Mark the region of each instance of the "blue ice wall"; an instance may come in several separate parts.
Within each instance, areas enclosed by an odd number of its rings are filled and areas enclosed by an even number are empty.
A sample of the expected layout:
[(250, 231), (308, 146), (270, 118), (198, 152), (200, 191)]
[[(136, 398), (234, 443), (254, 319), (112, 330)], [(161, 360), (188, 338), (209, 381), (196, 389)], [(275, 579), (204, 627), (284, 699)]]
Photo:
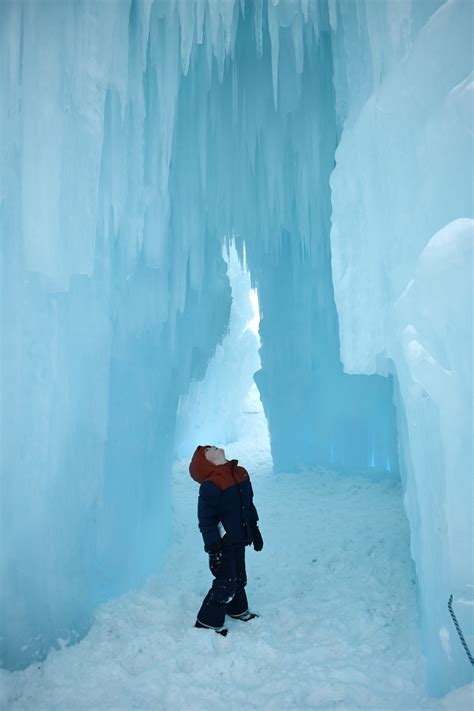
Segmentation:
[(383, 3), (370, 0), (224, 0), (89, 2), (24, 2), (0, 3), (0, 212), (2, 283), (2, 634), (4, 663), (13, 668), (29, 663), (61, 638), (74, 640), (86, 631), (96, 602), (137, 585), (158, 566), (165, 552), (169, 506), (167, 488), (178, 402), (193, 380), (201, 378), (230, 317), (230, 288), (221, 252), (222, 240), (234, 238), (240, 256), (244, 253), (261, 303), (262, 368), (257, 377), (268, 419), (276, 469), (323, 464), (342, 470), (381, 469), (402, 474), (419, 585), (422, 635), (430, 691), (441, 693), (472, 678), (472, 672), (446, 609), (449, 590), (470, 643), (474, 626), (470, 597), (472, 586), (472, 4), (463, 0)]
[[(344, 375), (339, 355), (338, 319), (333, 294), (329, 238), (331, 210), (330, 174), (334, 166), (334, 154), (338, 139), (329, 17), (326, 8), (321, 4), (317, 39), (312, 29), (305, 28), (308, 43), (298, 49), (291, 25), (279, 28), (277, 66), (272, 65), (271, 16), (262, 18), (261, 53), (255, 41), (255, 17), (251, 12), (241, 19), (235, 41), (234, 62), (225, 66), (222, 81), (211, 88), (210, 107), (213, 120), (212, 141), (208, 146), (209, 160), (216, 168), (208, 179), (208, 189), (217, 198), (205, 205), (213, 223), (235, 233), (237, 246), (244, 243), (252, 280), (258, 289), (262, 319), (260, 324), (262, 369), (255, 375), (269, 424), (275, 471), (318, 465), (330, 466), (344, 473), (370, 469), (398, 476), (396, 418), (390, 377)], [(198, 63), (190, 82), (205, 82), (205, 72)]]
[(261, 351), (262, 367), (255, 377), (262, 396), (269, 425), (275, 470), (290, 471), (299, 467), (324, 466), (345, 473), (366, 472), (373, 475), (398, 476), (398, 458), (395, 408), (393, 404), (392, 379), (388, 377), (344, 374), (339, 358), (338, 324), (332, 289), (329, 254), (315, 269), (302, 257), (298, 249), (292, 251), (291, 240), (284, 235), (274, 268), (261, 274), (258, 280), (262, 318), (260, 328), (262, 343)]
[[(344, 114), (344, 128), (336, 153), (336, 165), (331, 178), (333, 210), (331, 240), (333, 277), (341, 343), (341, 358), (346, 369), (356, 373), (392, 372), (394, 377), (404, 501), (410, 524), (412, 554), (416, 565), (420, 605), (422, 646), (426, 659), (428, 689), (436, 695), (474, 680), (473, 669), (448, 610), (449, 598), (471, 652), (474, 641), (473, 461), (472, 330), (474, 216), (473, 181), (473, 3), (459, 0), (443, 3), (436, 0), (405, 6), (389, 3), (338, 3), (333, 32), (336, 47), (345, 47), (345, 57), (337, 50), (333, 56), (342, 80), (336, 83), (337, 106)], [(361, 19), (366, 23), (367, 41), (360, 35)], [(356, 74), (362, 78), (359, 84), (350, 79)]]
[[(165, 83), (156, 78), (156, 52), (161, 26), (158, 17), (151, 28), (144, 3), (39, 3), (2, 3), (0, 10), (2, 175), (1, 188), (2, 339), (1, 446), (2, 470), (1, 648), (2, 664), (14, 670), (44, 656), (52, 646), (79, 639), (88, 630), (96, 603), (140, 585), (159, 568), (166, 550), (170, 509), (169, 481), (178, 400), (192, 379), (202, 378), (217, 342), (224, 335), (230, 312), (230, 289), (220, 243), (208, 229), (201, 232), (201, 243), (181, 224), (181, 203), (193, 181), (183, 184), (177, 150), (174, 173), (161, 145), (172, 140), (173, 130), (157, 145), (158, 118), (171, 112)], [(178, 146), (186, 146), (186, 122), (174, 127)], [(170, 49), (169, 75), (179, 60)], [(167, 201), (166, 219), (159, 217)]]

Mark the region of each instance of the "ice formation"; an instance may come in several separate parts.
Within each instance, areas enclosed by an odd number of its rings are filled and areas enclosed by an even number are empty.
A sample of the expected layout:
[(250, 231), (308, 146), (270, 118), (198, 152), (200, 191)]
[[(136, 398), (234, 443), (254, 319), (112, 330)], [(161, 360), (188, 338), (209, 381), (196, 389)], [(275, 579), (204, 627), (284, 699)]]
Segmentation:
[[(19, 0), (0, 5), (2, 349), (3, 664), (17, 669), (45, 653), (59, 638), (73, 640), (85, 632), (96, 603), (140, 584), (164, 557), (169, 515), (168, 489), (178, 403), (201, 378), (230, 321), (231, 291), (221, 243), (232, 234), (240, 256), (245, 251), (253, 285), (259, 289), (262, 368), (256, 376), (268, 421), (276, 470), (324, 464), (345, 472), (367, 469), (402, 475), (419, 585), (422, 633), (430, 690), (438, 694), (468, 681), (472, 672), (446, 609), (450, 592), (472, 647), (474, 627), (468, 593), (472, 588), (472, 374), (472, 4), (464, 0), (377, 2), (369, 0), (132, 0), (68, 3)], [(229, 395), (240, 396), (238, 378)]]
[[(240, 262), (233, 244), (224, 256), (228, 264), (228, 272), (232, 293), (232, 303), (228, 331), (222, 343), (218, 345), (203, 380), (191, 382), (188, 392), (182, 397), (179, 404), (176, 428), (176, 448), (178, 456), (191, 458), (197, 443), (218, 442), (222, 445), (240, 440), (247, 421), (248, 407), (255, 413), (262, 407), (258, 401), (258, 390), (255, 394), (257, 402), (253, 403), (250, 391), (255, 389), (253, 375), (260, 367), (260, 360), (258, 355), (259, 339), (254, 330), (254, 308), (250, 299), (251, 292), (249, 275)], [(201, 327), (206, 328), (205, 315)]]
[[(462, 629), (474, 646), (473, 456), (472, 369), (473, 200), (473, 43), (472, 4), (448, 1), (429, 18), (398, 63), (394, 63), (360, 111), (349, 112), (336, 154), (336, 166), (331, 178), (333, 214), (331, 239), (334, 286), (340, 326), (341, 356), (347, 372), (390, 372), (394, 375), (402, 476), (405, 486), (405, 504), (411, 527), (412, 554), (416, 564), (422, 611), (422, 642), (428, 658), (431, 688), (438, 692), (472, 678), (472, 669), (449, 615), (447, 601), (452, 593)], [(443, 645), (443, 630), (449, 632), (449, 645)]]

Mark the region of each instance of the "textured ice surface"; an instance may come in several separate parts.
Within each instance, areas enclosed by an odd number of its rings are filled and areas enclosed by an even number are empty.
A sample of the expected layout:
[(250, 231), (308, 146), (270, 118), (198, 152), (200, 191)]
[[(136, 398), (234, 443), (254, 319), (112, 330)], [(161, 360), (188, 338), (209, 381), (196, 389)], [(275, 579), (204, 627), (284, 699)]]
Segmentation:
[[(157, 3), (153, 5), (154, 30), (149, 33), (151, 3), (119, 3), (5, 2), (0, 6), (2, 178), (1, 183), (2, 283), (2, 493), (2, 663), (14, 668), (42, 657), (57, 640), (71, 641), (85, 634), (96, 603), (140, 584), (163, 560), (170, 514), (169, 481), (177, 403), (192, 378), (201, 377), (230, 316), (230, 290), (220, 243), (204, 230), (194, 234), (179, 223), (170, 224), (169, 168), (176, 99), (179, 57), (173, 48), (173, 33), (166, 34), (168, 44), (158, 80), (152, 68), (143, 80), (145, 64), (160, 61), (162, 24)], [(207, 314), (207, 328), (193, 331), (190, 326)]]
[[(420, 586), (423, 646), (428, 658), (432, 691), (439, 691), (472, 678), (472, 669), (448, 614), (447, 602), (451, 592), (470, 647), (474, 641), (474, 613), (459, 599), (472, 596), (474, 576), (473, 533), (472, 300), (474, 223), (473, 216), (472, 70), (473, 60), (472, 3), (450, 2), (443, 5), (426, 23), (399, 63), (393, 64), (359, 112), (350, 112), (336, 154), (336, 167), (331, 177), (333, 214), (331, 239), (334, 285), (340, 325), (341, 357), (348, 373), (392, 372), (396, 377), (395, 394), (405, 503), (411, 525), (411, 544)], [(346, 32), (355, 37), (358, 28), (348, 25)]]
[(466, 584), (473, 584), (470, 515), (472, 463), (470, 262), (472, 191), (472, 4), (463, 0), (376, 2), (369, 0), (172, 0), (70, 3), (24, 1), (0, 3), (0, 214), (2, 278), (2, 394), (3, 656), (10, 668), (27, 664), (59, 639), (75, 639), (86, 631), (95, 603), (139, 584), (164, 559), (169, 517), (169, 478), (178, 403), (202, 376), (229, 321), (231, 293), (221, 246), (224, 235), (234, 235), (238, 254), (245, 250), (253, 287), (258, 287), (261, 313), (261, 366), (257, 379), (269, 424), (275, 470), (324, 464), (348, 472), (370, 469), (402, 476), (420, 593), (424, 650), (432, 689), (440, 692), (465, 682), (471, 672), (446, 610), (450, 591), (471, 645), (474, 639)]

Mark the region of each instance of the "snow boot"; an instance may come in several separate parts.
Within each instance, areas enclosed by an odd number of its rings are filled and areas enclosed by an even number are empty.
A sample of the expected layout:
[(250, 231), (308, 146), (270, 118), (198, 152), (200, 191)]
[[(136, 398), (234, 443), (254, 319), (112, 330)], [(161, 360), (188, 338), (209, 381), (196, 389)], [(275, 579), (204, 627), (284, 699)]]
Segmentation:
[(246, 622), (252, 619), (259, 617), (256, 613), (252, 613), (247, 610), (246, 612), (242, 613), (239, 615), (234, 615), (230, 614), (229, 616), (233, 618), (233, 619), (237, 619)]
[(197, 620), (196, 621), (194, 627), (196, 628), (211, 629), (222, 636), (226, 636), (228, 633), (228, 629), (223, 627), (219, 628), (210, 627), (201, 623)]

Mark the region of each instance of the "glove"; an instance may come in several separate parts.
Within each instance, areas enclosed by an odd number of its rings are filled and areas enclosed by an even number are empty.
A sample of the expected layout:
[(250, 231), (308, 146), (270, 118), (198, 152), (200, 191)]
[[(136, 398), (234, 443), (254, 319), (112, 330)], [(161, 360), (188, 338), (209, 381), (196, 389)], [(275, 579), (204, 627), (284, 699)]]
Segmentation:
[(223, 560), (223, 556), (222, 547), (221, 543), (215, 543), (208, 546), (209, 562), (209, 567), (212, 574), (216, 576), (222, 565)]
[(263, 540), (260, 531), (256, 522), (252, 522), (251, 526), (253, 542), (253, 546), (255, 551), (261, 551), (263, 547)]

